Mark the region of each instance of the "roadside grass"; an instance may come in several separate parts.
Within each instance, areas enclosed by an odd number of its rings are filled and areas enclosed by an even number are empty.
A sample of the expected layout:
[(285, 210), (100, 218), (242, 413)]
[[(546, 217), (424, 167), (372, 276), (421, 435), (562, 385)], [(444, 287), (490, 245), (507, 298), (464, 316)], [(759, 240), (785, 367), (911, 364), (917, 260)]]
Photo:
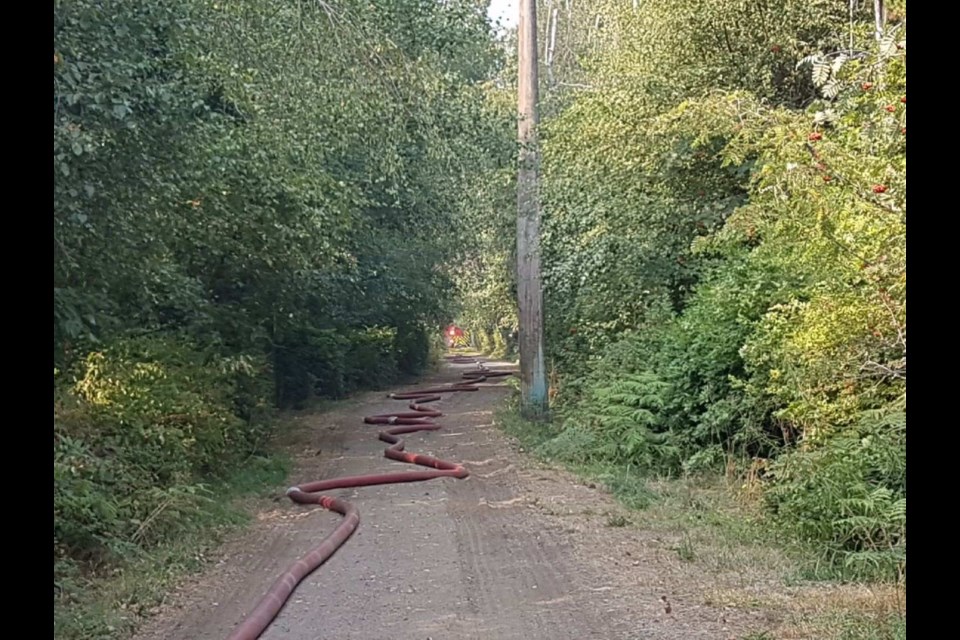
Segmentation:
[(130, 548), (121, 564), (108, 573), (92, 575), (74, 568), (61, 566), (59, 573), (65, 576), (54, 587), (54, 637), (60, 640), (115, 640), (131, 636), (144, 619), (156, 613), (176, 584), (189, 574), (197, 572), (207, 564), (209, 555), (224, 539), (226, 535), (249, 522), (252, 516), (243, 500), (271, 496), (283, 486), (292, 465), (286, 454), (272, 452), (252, 456), (239, 467), (220, 478), (208, 480), (201, 508), (193, 510), (182, 523), (181, 534), (165, 543), (147, 550)]
[[(704, 603), (712, 606), (774, 611), (769, 630), (744, 636), (738, 640), (906, 640), (905, 582), (862, 582), (846, 580), (842, 567), (824, 564), (819, 550), (795, 540), (788, 532), (774, 528), (764, 515), (755, 494), (742, 491), (743, 479), (739, 474), (704, 474), (676, 479), (648, 477), (633, 469), (605, 464), (573, 462), (558, 458), (552, 442), (557, 433), (549, 423), (526, 421), (517, 414), (516, 407), (509, 404), (495, 416), (499, 427), (518, 442), (520, 451), (553, 466), (563, 468), (581, 478), (588, 485), (606, 491), (628, 511), (628, 516), (605, 514), (604, 526), (643, 528), (674, 542), (672, 548), (679, 560), (720, 579), (725, 589), (705, 587)], [(643, 513), (631, 518), (629, 511)]]

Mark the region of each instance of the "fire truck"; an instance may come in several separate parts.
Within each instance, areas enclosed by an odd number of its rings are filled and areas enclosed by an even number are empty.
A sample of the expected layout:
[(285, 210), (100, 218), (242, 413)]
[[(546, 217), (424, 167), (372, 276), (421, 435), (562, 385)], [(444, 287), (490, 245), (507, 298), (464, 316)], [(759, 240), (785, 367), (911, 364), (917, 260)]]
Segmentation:
[(466, 347), (467, 343), (464, 331), (459, 327), (451, 323), (444, 331), (445, 343), (448, 348), (462, 347)]

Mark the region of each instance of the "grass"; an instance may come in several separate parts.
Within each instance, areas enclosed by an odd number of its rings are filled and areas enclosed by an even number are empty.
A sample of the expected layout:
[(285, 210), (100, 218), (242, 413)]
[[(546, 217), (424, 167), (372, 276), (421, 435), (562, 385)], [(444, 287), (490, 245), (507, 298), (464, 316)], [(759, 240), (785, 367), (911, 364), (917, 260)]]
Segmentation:
[(779, 592), (772, 590), (762, 593), (747, 594), (744, 590), (719, 591), (710, 595), (709, 601), (717, 606), (732, 607), (762, 608), (784, 612), (784, 618), (774, 631), (768, 632), (766, 637), (778, 640), (804, 640), (816, 638), (835, 640), (901, 640), (906, 638), (906, 616), (903, 590), (894, 585), (836, 585), (818, 584)]
[(615, 514), (609, 516), (606, 524), (609, 527), (619, 528), (628, 526), (631, 521), (621, 514)]
[[(584, 479), (603, 486), (608, 491), (623, 505), (636, 510), (648, 508), (658, 497), (648, 489), (647, 479), (632, 469), (597, 463), (563, 460), (562, 466)], [(557, 434), (548, 422), (536, 422), (524, 420), (514, 411), (508, 409), (499, 413), (496, 418), (497, 424), (508, 434), (518, 440), (524, 450), (533, 452), (536, 457), (546, 461), (557, 462), (549, 445)]]
[(720, 474), (671, 479), (650, 478), (632, 469), (577, 460), (569, 452), (577, 442), (553, 443), (557, 433), (549, 423), (524, 421), (510, 406), (496, 416), (499, 427), (518, 441), (522, 449), (544, 462), (563, 467), (591, 485), (599, 485), (629, 511), (643, 511), (642, 518), (606, 514), (606, 527), (642, 527), (667, 540), (676, 557), (710, 582), (726, 585), (724, 589), (707, 590), (704, 596), (707, 605), (776, 612), (770, 630), (743, 636), (742, 640), (900, 640), (906, 637), (905, 584), (879, 582), (870, 584), (845, 582), (842, 570), (821, 564), (822, 553), (772, 528), (758, 505), (757, 497), (736, 490), (743, 484)]
[(284, 485), (290, 466), (290, 460), (279, 453), (263, 456), (252, 456), (241, 466), (224, 477), (210, 482), (208, 486), (214, 499), (205, 500), (205, 509), (195, 512), (189, 522), (184, 522), (181, 534), (168, 542), (145, 551), (133, 548), (128, 551), (122, 564), (101, 575), (91, 575), (76, 568), (61, 564), (60, 571), (66, 577), (54, 587), (54, 637), (60, 640), (114, 640), (131, 636), (143, 619), (155, 613), (173, 587), (185, 576), (201, 569), (207, 562), (207, 557), (223, 539), (226, 534), (249, 521), (250, 516), (239, 501), (244, 498), (268, 496)]

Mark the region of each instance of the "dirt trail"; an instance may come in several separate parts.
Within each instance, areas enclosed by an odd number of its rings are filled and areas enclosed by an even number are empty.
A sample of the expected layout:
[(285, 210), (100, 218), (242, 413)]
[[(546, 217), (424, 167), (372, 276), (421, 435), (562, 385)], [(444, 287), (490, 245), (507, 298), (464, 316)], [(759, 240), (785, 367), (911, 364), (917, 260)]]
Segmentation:
[[(301, 584), (262, 640), (422, 640), (446, 638), (485, 640), (643, 639), (648, 640), (726, 640), (763, 626), (756, 613), (705, 606), (702, 586), (663, 541), (639, 528), (604, 526), (611, 514), (622, 512), (611, 499), (562, 472), (543, 468), (528, 458), (493, 425), (493, 413), (508, 391), (504, 383), (491, 383), (474, 393), (448, 394), (436, 406), (444, 412), (441, 431), (410, 434), (406, 449), (464, 463), (473, 474), (466, 480), (449, 479), (339, 491), (361, 511), (361, 527), (336, 555)], [(284, 568), (318, 543), (337, 523), (339, 516), (317, 508), (296, 507), (285, 499), (258, 505), (258, 522), (225, 545), (218, 563), (172, 597), (169, 606), (142, 631), (138, 640), (223, 640)], [(411, 466), (384, 460), (377, 427), (363, 424), (363, 416), (404, 409), (404, 404), (380, 393), (364, 394), (339, 409), (306, 417), (289, 440), (297, 463), (290, 484), (344, 475), (409, 470)], [(424, 384), (458, 381), (465, 366), (448, 365)]]

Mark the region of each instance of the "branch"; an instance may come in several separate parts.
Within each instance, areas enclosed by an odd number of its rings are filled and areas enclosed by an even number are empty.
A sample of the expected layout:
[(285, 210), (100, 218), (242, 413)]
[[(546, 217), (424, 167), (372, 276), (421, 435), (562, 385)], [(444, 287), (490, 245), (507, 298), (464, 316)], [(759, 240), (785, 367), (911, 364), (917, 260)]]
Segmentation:
[(906, 339), (903, 327), (896, 314), (894, 309), (892, 308), (891, 301), (888, 295), (881, 293), (880, 298), (885, 308), (888, 312), (897, 331), (900, 344), (906, 351)]
[(861, 366), (861, 371), (873, 371), (879, 373), (883, 377), (890, 377), (905, 380), (906, 367), (904, 362), (903, 367), (893, 368), (873, 361), (869, 361)]

